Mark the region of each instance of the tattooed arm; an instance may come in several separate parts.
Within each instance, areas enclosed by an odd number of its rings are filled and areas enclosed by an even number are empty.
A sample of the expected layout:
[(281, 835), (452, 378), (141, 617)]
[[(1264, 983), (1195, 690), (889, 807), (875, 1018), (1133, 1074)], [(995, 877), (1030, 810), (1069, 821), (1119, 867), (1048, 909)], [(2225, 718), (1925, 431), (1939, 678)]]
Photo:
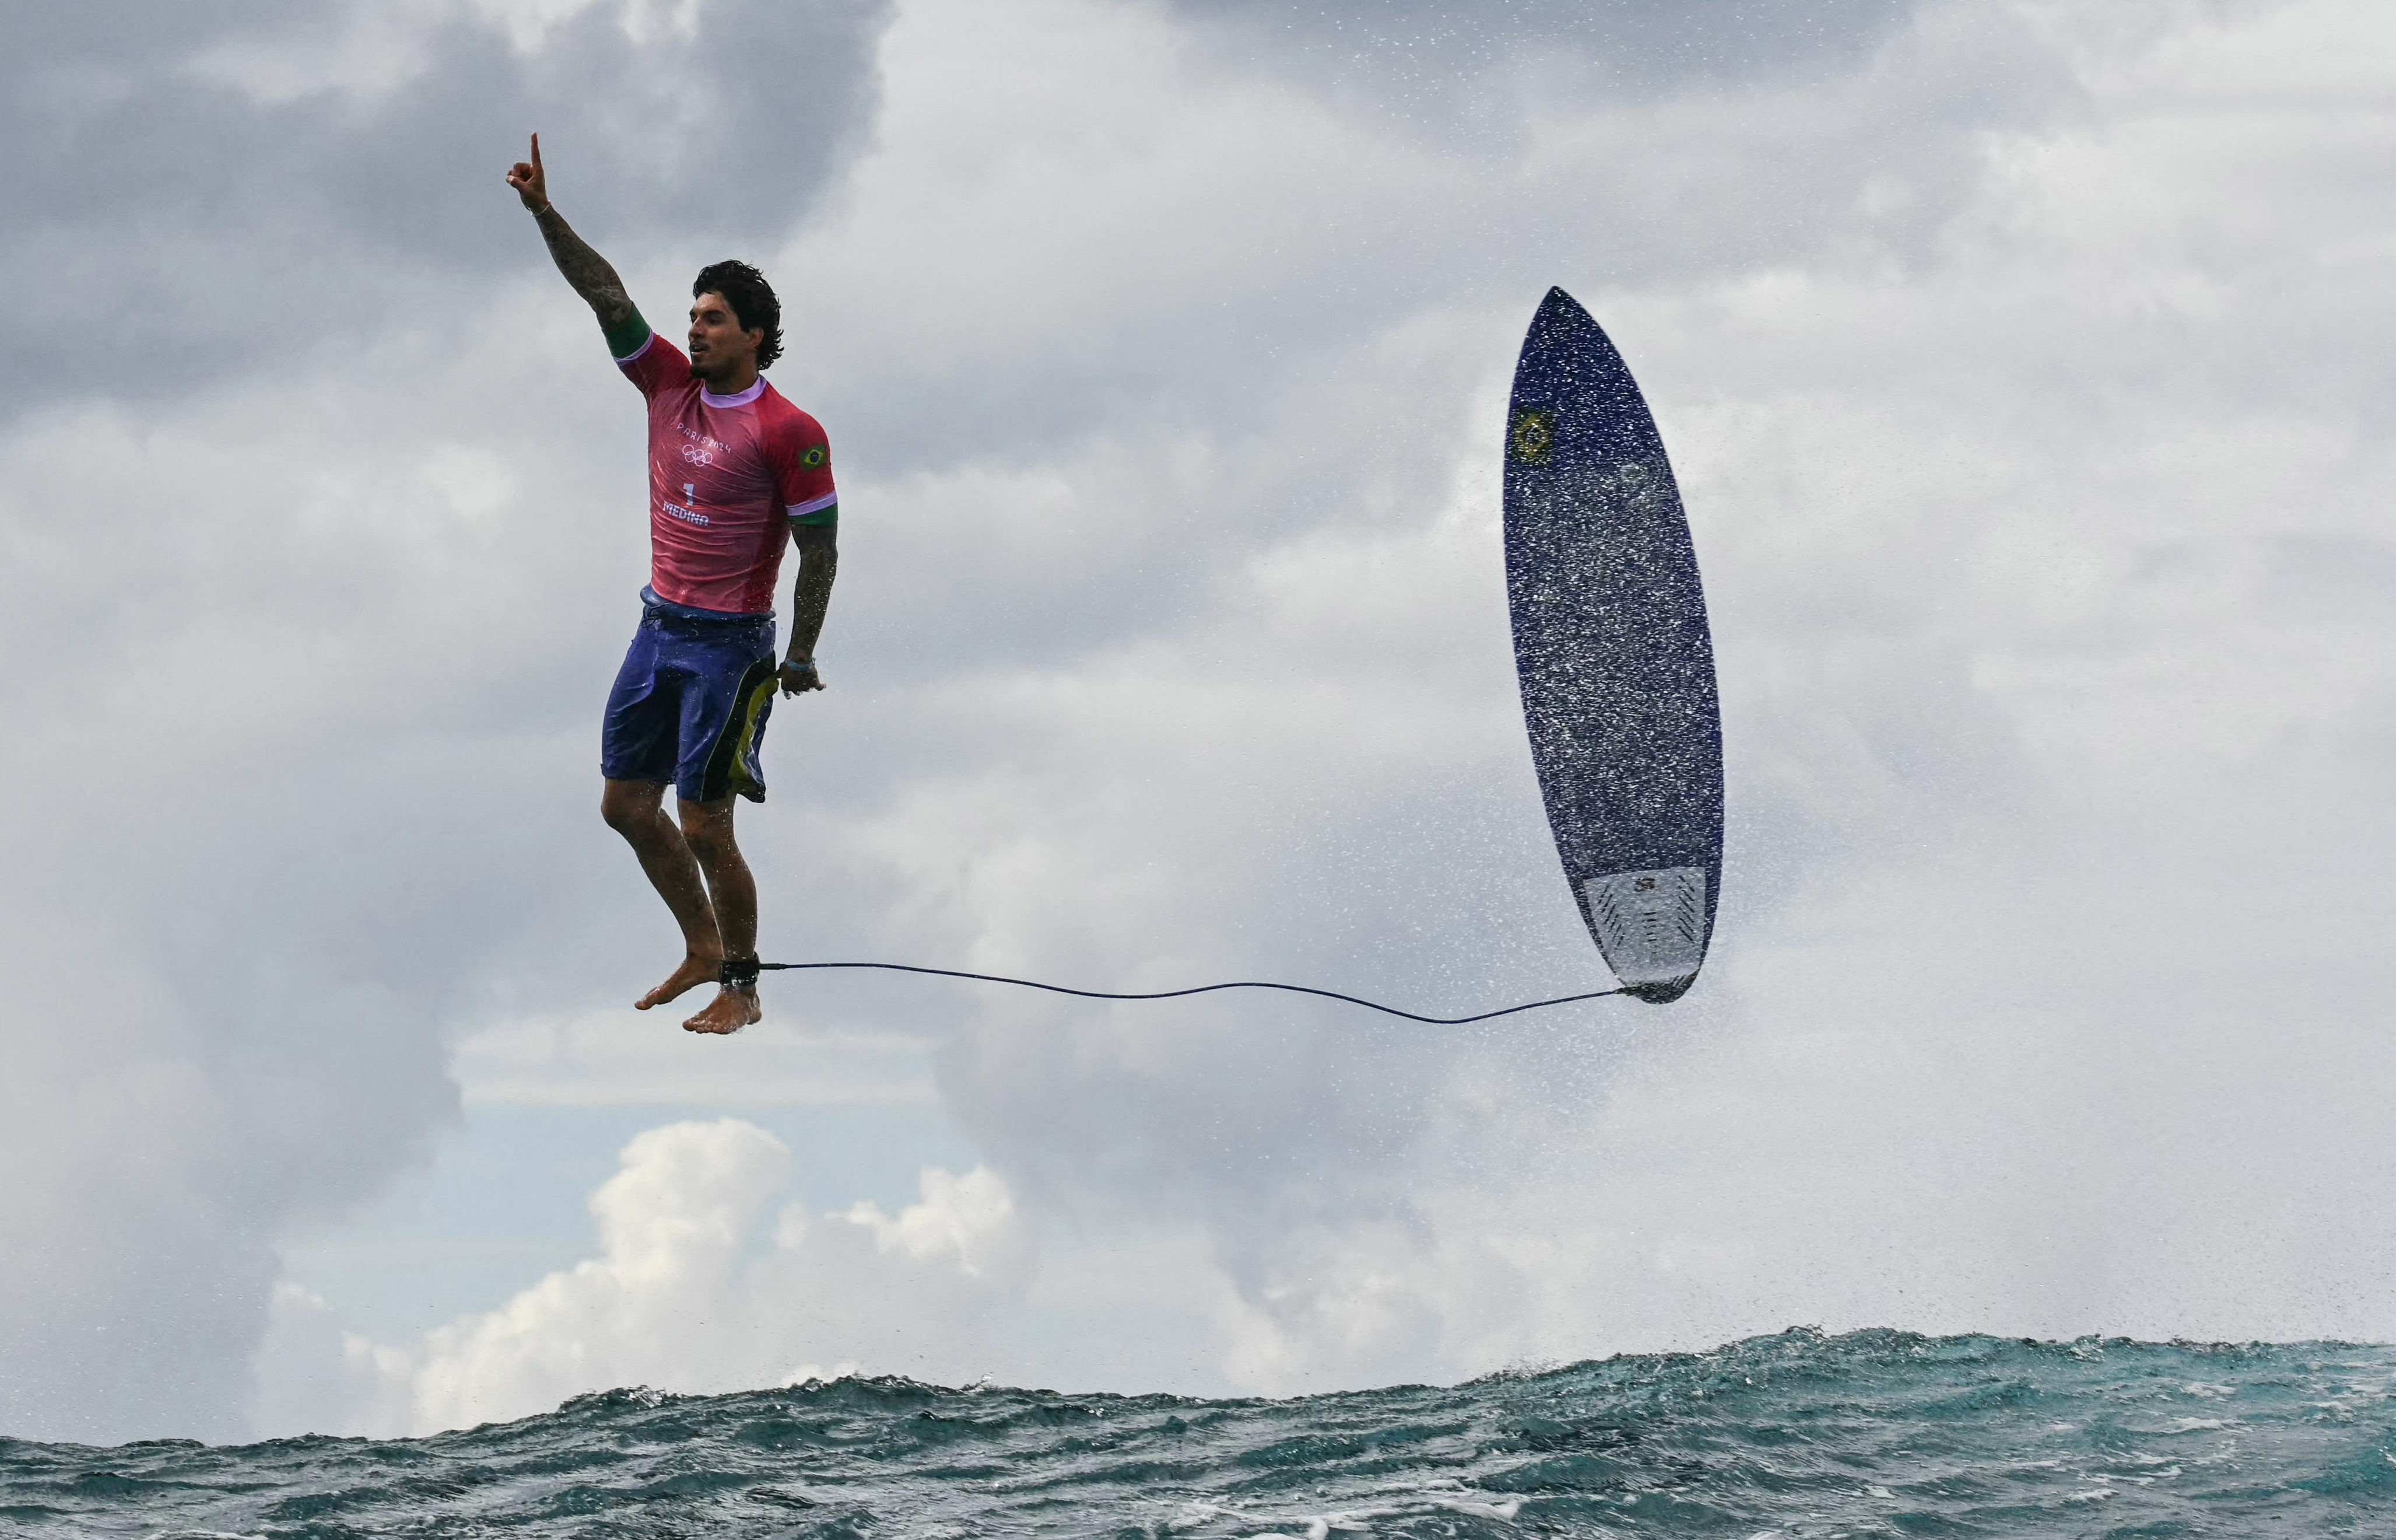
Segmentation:
[(518, 192), (525, 207), (533, 213), (558, 270), (594, 312), (602, 325), (612, 336), (638, 314), (619, 277), (610, 264), (571, 230), (549, 201), (537, 134), (531, 139), (530, 161), (516, 163), (506, 174), (507, 184)]
[(837, 570), (836, 527), (828, 525), (809, 525), (792, 523), (789, 530), (800, 554), (800, 569), (793, 593), (789, 655), (779, 672), (782, 695), (792, 697), (825, 687), (814, 663), (814, 652), (825, 618)]

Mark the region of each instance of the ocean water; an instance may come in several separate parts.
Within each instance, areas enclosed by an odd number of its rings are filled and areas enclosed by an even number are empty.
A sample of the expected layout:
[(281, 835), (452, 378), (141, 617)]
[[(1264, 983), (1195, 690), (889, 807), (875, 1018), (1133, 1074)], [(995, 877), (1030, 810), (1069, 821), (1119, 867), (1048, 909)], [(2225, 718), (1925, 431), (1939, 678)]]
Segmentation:
[(100, 1448), (0, 1440), (0, 1533), (15, 1536), (2396, 1536), (2396, 1348), (2338, 1345), (2162, 1345), (2095, 1338), (2068, 1343), (1795, 1331), (1697, 1354), (1631, 1356), (1440, 1387), (1408, 1387), (1281, 1401), (1079, 1395), (865, 1378), (703, 1398), (612, 1390), (513, 1423), (399, 1441), (308, 1437), (233, 1447), (172, 1441)]

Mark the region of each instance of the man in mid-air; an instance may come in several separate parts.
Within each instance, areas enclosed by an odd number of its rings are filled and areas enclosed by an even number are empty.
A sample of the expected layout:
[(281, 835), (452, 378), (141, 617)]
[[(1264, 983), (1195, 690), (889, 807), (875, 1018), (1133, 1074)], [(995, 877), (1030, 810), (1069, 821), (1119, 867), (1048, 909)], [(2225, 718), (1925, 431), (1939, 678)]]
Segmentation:
[[(684, 933), (684, 962), (635, 1004), (645, 1011), (712, 981), (716, 996), (683, 1026), (692, 1031), (728, 1034), (758, 1020), (755, 883), (734, 840), (735, 794), (764, 800), (759, 748), (777, 686), (786, 697), (823, 688), (813, 657), (835, 578), (837, 503), (823, 429), (759, 376), (781, 352), (779, 302), (760, 272), (737, 260), (703, 268), (693, 286), (687, 357), (646, 325), (612, 267), (576, 234), (551, 205), (536, 134), (527, 162), (515, 163), (505, 178), (535, 218), (558, 269), (594, 312), (617, 365), (647, 399), (652, 567), (642, 619), (608, 700), (602, 740), (603, 818), (628, 841)], [(786, 541), (800, 550), (788, 656), (776, 666), (773, 594)], [(666, 785), (675, 788), (678, 821), (662, 809)]]

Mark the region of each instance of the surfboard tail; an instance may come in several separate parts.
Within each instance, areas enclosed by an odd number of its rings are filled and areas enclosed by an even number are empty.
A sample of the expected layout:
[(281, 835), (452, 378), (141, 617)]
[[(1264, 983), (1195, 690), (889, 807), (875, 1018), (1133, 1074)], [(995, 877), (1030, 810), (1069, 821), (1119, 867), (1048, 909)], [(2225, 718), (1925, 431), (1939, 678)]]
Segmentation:
[(1708, 939), (1708, 873), (1703, 867), (1683, 866), (1650, 870), (1619, 872), (1590, 878), (1581, 884), (1584, 915), (1610, 968), (1624, 985), (1642, 999), (1676, 998), (1690, 986), (1702, 963)]

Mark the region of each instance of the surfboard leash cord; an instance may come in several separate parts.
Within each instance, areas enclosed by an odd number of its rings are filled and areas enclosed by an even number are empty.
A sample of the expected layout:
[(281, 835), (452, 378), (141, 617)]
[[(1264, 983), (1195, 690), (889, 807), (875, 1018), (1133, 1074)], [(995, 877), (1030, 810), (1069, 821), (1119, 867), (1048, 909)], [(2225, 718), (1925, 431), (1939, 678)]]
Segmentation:
[(1452, 1018), (1421, 1015), (1339, 992), (1305, 986), (1262, 981), (1230, 981), (1165, 991), (1126, 992), (1091, 990), (1014, 977), (895, 962), (768, 962), (744, 959), (725, 962), (721, 982), (733, 988), (752, 989), (762, 972), (842, 969), (887, 971), (1018, 987), (1086, 999), (1132, 1002), (1162, 1001), (1232, 989), (1265, 989), (1308, 995), (1340, 1002), (1418, 1023), (1445, 1026), (1463, 1025), (1554, 1006), (1628, 993), (1621, 988), (1557, 997)]

